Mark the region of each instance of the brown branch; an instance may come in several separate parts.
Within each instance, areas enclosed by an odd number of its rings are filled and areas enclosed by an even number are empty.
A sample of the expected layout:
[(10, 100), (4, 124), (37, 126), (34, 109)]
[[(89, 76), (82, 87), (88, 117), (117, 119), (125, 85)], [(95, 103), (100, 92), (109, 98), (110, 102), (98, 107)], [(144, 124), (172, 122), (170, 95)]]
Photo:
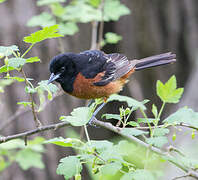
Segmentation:
[(60, 123), (54, 124), (42, 126), (35, 129), (31, 130), (21, 133), (17, 134), (4, 137), (0, 137), (0, 144), (14, 139), (23, 138), (27, 138), (27, 137), (38, 133), (41, 132), (49, 130), (54, 130), (70, 125), (68, 122), (64, 122)]
[[(198, 179), (198, 172), (194, 171), (194, 170), (189, 168), (185, 166), (181, 163), (174, 160), (174, 157), (167, 152), (163, 151), (158, 148), (144, 142), (133, 136), (122, 133), (122, 128), (116, 127), (114, 126), (110, 123), (103, 122), (98, 120), (95, 118), (93, 121), (93, 123), (97, 126), (99, 126), (116, 133), (128, 139), (134, 143), (143, 147), (148, 148), (157, 154), (163, 157), (168, 161), (184, 171), (185, 172), (191, 177)], [(63, 123), (59, 123), (50, 125), (43, 126), (36, 129), (13, 135), (12, 135), (5, 137), (1, 137), (0, 139), (0, 143), (3, 143), (14, 139), (21, 138), (27, 138), (27, 137), (37, 133), (49, 130), (55, 130), (59, 128), (60, 128), (71, 125), (67, 122), (61, 122)]]

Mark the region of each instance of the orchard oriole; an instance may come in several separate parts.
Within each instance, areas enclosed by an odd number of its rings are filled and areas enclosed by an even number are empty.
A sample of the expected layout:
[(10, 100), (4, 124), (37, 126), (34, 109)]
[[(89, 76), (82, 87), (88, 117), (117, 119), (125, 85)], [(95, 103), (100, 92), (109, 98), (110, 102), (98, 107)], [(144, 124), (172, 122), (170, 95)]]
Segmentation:
[(78, 54), (74, 53), (68, 53), (60, 54), (56, 56), (51, 60), (49, 68), (51, 73), (48, 83), (55, 81), (59, 83), (65, 92), (73, 96), (84, 99), (89, 99), (102, 98), (106, 99), (112, 94), (117, 93), (122, 90), (123, 87), (132, 73), (144, 69), (156, 66), (164, 65), (172, 63), (176, 61), (176, 55), (170, 52), (149, 57), (138, 60), (129, 60), (125, 55), (117, 53), (109, 54), (105, 54), (104, 52), (96, 50), (88, 50)]

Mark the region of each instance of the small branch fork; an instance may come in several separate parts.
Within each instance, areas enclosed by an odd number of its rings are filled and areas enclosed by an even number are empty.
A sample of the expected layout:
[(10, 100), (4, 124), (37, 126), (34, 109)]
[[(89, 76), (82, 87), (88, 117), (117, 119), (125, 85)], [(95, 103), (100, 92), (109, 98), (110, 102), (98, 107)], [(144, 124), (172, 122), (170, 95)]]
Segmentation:
[[(184, 176), (188, 176), (198, 179), (198, 172), (188, 168), (181, 163), (177, 162), (173, 160), (173, 156), (171, 155), (167, 152), (163, 151), (158, 148), (152, 146), (144, 142), (133, 136), (124, 134), (122, 133), (122, 129), (118, 127), (114, 126), (110, 123), (103, 122), (98, 120), (95, 118), (94, 117), (93, 122), (96, 126), (102, 127), (106, 129), (116, 133), (126, 138), (136, 144), (142, 146), (146, 148), (148, 148), (152, 151), (168, 160), (168, 161), (184, 171), (187, 174)], [(0, 144), (14, 139), (21, 138), (27, 139), (27, 137), (35, 134), (49, 130), (55, 130), (66, 126), (70, 126), (71, 125), (67, 122), (60, 122), (62, 123), (58, 123), (49, 125), (42, 126), (35, 129), (31, 130), (21, 133), (0, 138)]]

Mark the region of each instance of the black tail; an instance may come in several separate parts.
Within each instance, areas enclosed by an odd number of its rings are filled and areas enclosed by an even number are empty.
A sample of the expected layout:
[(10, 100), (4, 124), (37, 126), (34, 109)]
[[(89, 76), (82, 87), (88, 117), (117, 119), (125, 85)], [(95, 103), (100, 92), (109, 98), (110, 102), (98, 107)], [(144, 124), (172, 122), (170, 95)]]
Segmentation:
[(171, 53), (172, 52), (168, 52), (168, 53), (161, 54), (152, 56), (138, 60), (135, 66), (135, 69), (136, 71), (152, 67), (164, 65), (168, 64), (173, 63), (176, 61), (176, 55)]

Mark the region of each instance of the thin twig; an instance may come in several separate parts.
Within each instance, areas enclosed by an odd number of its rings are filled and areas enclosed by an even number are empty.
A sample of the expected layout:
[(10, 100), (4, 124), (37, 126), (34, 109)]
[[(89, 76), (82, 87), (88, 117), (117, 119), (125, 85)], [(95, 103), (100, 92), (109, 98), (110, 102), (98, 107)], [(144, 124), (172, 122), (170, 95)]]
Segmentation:
[[(11, 122), (15, 120), (19, 117), (26, 113), (32, 112), (31, 111), (31, 109), (25, 108), (20, 108), (10, 117), (9, 117), (7, 121), (2, 121), (5, 123), (2, 123), (1, 127), (0, 125), (0, 131), (4, 129), (6, 126), (7, 128), (10, 123), (11, 125)], [(59, 97), (59, 96), (63, 95), (64, 91), (60, 91), (54, 95), (52, 100), (50, 101), (50, 100), (47, 101), (43, 104), (42, 109), (45, 109), (50, 103), (52, 101), (56, 99), (55, 98)]]
[[(35, 110), (35, 106), (33, 98), (33, 95), (30, 91), (29, 96), (31, 104), (31, 107), (34, 120), (37, 127), (40, 127), (42, 125), (38, 118)], [(25, 80), (26, 86), (30, 87), (29, 83), (26, 76), (24, 71), (22, 67), (21, 70), (21, 72)]]
[(104, 1), (106, 0), (102, 0), (101, 3), (100, 7), (102, 16), (101, 18), (102, 18), (100, 23), (99, 30), (99, 34), (97, 48), (99, 51), (101, 47), (101, 43), (103, 39), (104, 24)]
[[(198, 179), (198, 172), (194, 171), (195, 170), (190, 169), (181, 163), (177, 161), (175, 161), (175, 158), (167, 152), (163, 151), (158, 148), (146, 143), (133, 136), (122, 133), (122, 129), (118, 127), (113, 126), (111, 123), (108, 123), (100, 121), (95, 118), (94, 117), (93, 122), (94, 124), (116, 133), (128, 139), (134, 143), (143, 147), (148, 148), (152, 151), (159, 155), (163, 157), (168, 161), (184, 171), (184, 172), (188, 173), (191, 177)], [(14, 139), (27, 137), (37, 133), (53, 129), (53, 130), (70, 125), (68, 122), (61, 122), (63, 123), (59, 123), (50, 125), (43, 126), (36, 129), (13, 135), (5, 137), (1, 137), (0, 139), (0, 143), (3, 143)]]
[(93, 21), (92, 24), (92, 34), (91, 41), (91, 45), (90, 49), (93, 50), (97, 49), (97, 40), (98, 32), (97, 34), (98, 26), (99, 22), (95, 21)]
[(35, 129), (31, 130), (21, 133), (17, 134), (4, 137), (0, 137), (0, 144), (14, 139), (23, 138), (36, 134), (40, 132), (46, 131), (49, 130), (54, 130), (70, 125), (68, 122), (62, 122), (60, 123), (54, 124), (42, 126)]

